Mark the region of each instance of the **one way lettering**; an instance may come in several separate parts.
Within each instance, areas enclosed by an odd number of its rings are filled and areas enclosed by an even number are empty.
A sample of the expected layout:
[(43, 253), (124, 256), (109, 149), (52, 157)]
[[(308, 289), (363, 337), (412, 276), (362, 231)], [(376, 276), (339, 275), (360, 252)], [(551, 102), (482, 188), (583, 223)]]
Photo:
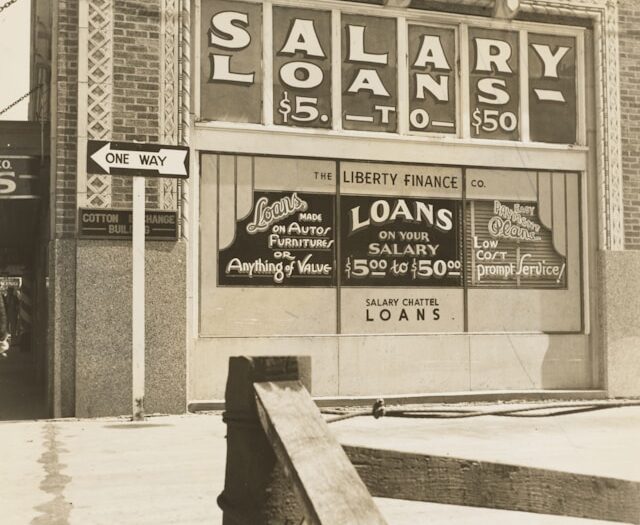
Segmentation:
[(167, 161), (167, 156), (144, 154), (141, 153), (139, 156), (140, 157), (140, 161), (142, 165), (155, 166), (164, 166), (166, 159)]
[(180, 177), (188, 177), (187, 165), (188, 161), (188, 148), (184, 148), (150, 144), (120, 143), (90, 141), (88, 169), (90, 173), (95, 172), (100, 173), (96, 167), (108, 174), (145, 176)]

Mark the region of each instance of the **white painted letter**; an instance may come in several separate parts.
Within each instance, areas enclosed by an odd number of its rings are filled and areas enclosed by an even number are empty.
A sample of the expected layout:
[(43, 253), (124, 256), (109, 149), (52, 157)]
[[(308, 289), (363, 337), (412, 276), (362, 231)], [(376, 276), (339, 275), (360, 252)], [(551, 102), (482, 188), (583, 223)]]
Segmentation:
[(550, 46), (537, 44), (532, 44), (532, 46), (543, 62), (544, 64), (544, 72), (543, 76), (547, 78), (558, 78), (558, 74), (557, 70), (559, 63), (569, 50), (569, 47), (558, 47), (555, 54), (551, 52)]
[[(244, 28), (249, 26), (248, 15), (245, 13), (230, 11), (225, 11), (214, 15), (211, 20), (211, 29), (209, 30), (210, 44), (228, 49), (242, 49), (246, 47), (250, 44), (251, 40), (250, 34)], [(239, 21), (239, 26), (233, 23)], [(218, 33), (224, 36), (225, 37), (218, 36)]]
[(254, 81), (255, 73), (249, 73), (245, 74), (239, 73), (234, 73), (230, 71), (230, 61), (231, 57), (226, 55), (210, 55), (212, 59), (212, 68), (210, 80), (213, 81), (218, 81), (235, 83), (252, 84)]
[(360, 208), (359, 206), (351, 209), (350, 232), (352, 233), (365, 227), (370, 225), (370, 219), (360, 220), (359, 214)]
[(475, 71), (492, 72), (492, 64), (495, 64), (498, 72), (505, 73), (511, 73), (513, 72), (508, 63), (509, 58), (511, 57), (512, 51), (508, 42), (493, 39), (475, 38), (476, 48), (476, 66)]
[[(280, 70), (280, 77), (283, 82), (292, 88), (307, 89), (311, 89), (317, 87), (322, 83), (324, 76), (322, 69), (315, 64), (301, 61), (295, 61), (283, 65)], [(300, 70), (305, 72), (305, 78), (301, 79), (296, 76), (296, 72)]]
[(348, 25), (348, 34), (349, 48), (348, 61), (361, 62), (375, 64), (388, 64), (388, 53), (382, 53), (378, 54), (366, 52), (364, 48), (365, 28), (364, 26), (358, 26)]
[(363, 90), (367, 90), (378, 96), (390, 97), (390, 95), (384, 86), (376, 70), (372, 69), (360, 69), (348, 90), (349, 93), (358, 93)]
[(371, 220), (376, 224), (383, 223), (389, 220), (389, 217), (391, 212), (389, 203), (385, 200), (377, 200), (371, 205), (370, 212)]
[(444, 75), (440, 75), (437, 82), (430, 74), (416, 74), (416, 98), (422, 101), (425, 97), (425, 90), (429, 91), (438, 101), (443, 102), (449, 101), (448, 82), (448, 77)]
[(5, 173), (0, 176), (0, 194), (10, 194), (15, 192), (17, 188), (17, 185), (15, 181), (15, 173)]
[(305, 56), (321, 58), (325, 58), (326, 56), (321, 46), (315, 29), (313, 20), (295, 19), (285, 43), (280, 52), (281, 54), (292, 55), (299, 51), (305, 52)]
[(451, 69), (445, 55), (439, 36), (431, 35), (424, 35), (418, 55), (414, 64), (415, 67), (425, 67), (429, 64), (431, 64), (437, 69), (450, 71)]
[[(504, 79), (488, 78), (483, 78), (478, 81), (477, 85), (479, 93), (478, 94), (478, 102), (495, 105), (506, 105), (510, 100), (509, 94), (506, 90), (506, 82)], [(483, 93), (489, 96), (484, 96), (480, 93)]]

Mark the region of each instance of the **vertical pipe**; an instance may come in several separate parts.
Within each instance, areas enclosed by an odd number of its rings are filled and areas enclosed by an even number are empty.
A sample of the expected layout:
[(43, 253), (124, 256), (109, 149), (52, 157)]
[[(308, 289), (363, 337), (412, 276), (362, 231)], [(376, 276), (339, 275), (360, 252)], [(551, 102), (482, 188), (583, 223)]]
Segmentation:
[(311, 360), (309, 356), (243, 357), (238, 356), (229, 358), (229, 369), (225, 395), (225, 411), (223, 418), (227, 425), (227, 448), (225, 486), (217, 501), (223, 512), (223, 525), (257, 524), (268, 525), (297, 524), (302, 523), (303, 512), (285, 475), (283, 466), (279, 464), (259, 421), (253, 384), (257, 382), (300, 380), (310, 391), (311, 385)]
[(145, 181), (145, 177), (133, 177), (133, 219), (132, 223), (133, 229), (132, 288), (133, 292), (132, 299), (132, 413), (134, 422), (144, 420), (145, 368)]

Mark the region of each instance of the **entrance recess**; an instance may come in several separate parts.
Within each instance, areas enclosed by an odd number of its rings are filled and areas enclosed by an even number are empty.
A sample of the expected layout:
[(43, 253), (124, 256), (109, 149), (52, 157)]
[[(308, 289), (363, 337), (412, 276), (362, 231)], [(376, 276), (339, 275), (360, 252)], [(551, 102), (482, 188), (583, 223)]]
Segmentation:
[(6, 310), (7, 331), (10, 335), (10, 348), (4, 355), (0, 355), (0, 420), (31, 419), (46, 417), (48, 413), (46, 392), (48, 363), (46, 339), (47, 315), (47, 292), (46, 287), (47, 265), (47, 187), (48, 157), (42, 149), (41, 127), (39, 123), (0, 121), (0, 292)]

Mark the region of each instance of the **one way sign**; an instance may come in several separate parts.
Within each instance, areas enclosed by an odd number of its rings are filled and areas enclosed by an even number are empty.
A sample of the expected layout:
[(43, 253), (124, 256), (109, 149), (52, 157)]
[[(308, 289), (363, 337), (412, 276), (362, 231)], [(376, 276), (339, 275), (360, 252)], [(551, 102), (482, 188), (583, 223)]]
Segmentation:
[(189, 152), (187, 147), (155, 144), (130, 143), (126, 142), (96, 141), (90, 141), (88, 142), (87, 157), (87, 173), (96, 174), (177, 178), (188, 178), (189, 162)]

